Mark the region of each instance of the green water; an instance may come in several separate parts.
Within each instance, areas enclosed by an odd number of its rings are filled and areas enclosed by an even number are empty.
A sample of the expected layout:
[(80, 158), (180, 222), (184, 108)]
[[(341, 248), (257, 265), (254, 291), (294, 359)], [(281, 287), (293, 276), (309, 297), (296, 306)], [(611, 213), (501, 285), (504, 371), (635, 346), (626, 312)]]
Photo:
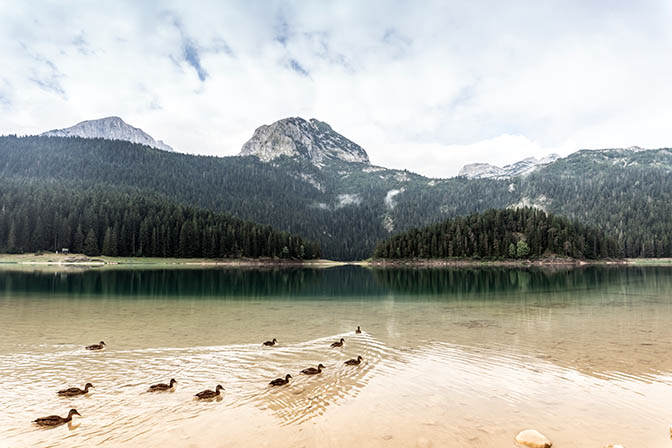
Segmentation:
[[(512, 446), (515, 433), (530, 426), (552, 438), (555, 446), (668, 446), (672, 396), (672, 363), (668, 354), (672, 333), (672, 269), (663, 267), (588, 267), (577, 269), (462, 268), (458, 269), (369, 269), (346, 266), (326, 269), (96, 269), (61, 271), (18, 269), (0, 271), (0, 370), (4, 390), (0, 402), (7, 411), (0, 416), (0, 446), (47, 446), (263, 446), (273, 439), (280, 446), (416, 446)], [(30, 424), (33, 418), (56, 413), (64, 416), (74, 406), (83, 415), (76, 426), (43, 431)], [(227, 389), (220, 403), (194, 403), (192, 394), (220, 383)], [(89, 380), (97, 387), (85, 398), (62, 399), (54, 393), (62, 387), (81, 386)], [(173, 376), (179, 383), (173, 394), (149, 395), (144, 392), (149, 384), (168, 381)], [(288, 372), (294, 376), (289, 386), (270, 390), (267, 382)], [(298, 372), (319, 362), (328, 366), (320, 376), (306, 378)], [(102, 353), (88, 352), (82, 346), (104, 340), (109, 345)], [(360, 355), (365, 359), (359, 367), (347, 367), (342, 362)], [(277, 347), (261, 348), (261, 342), (274, 337), (280, 341)], [(343, 337), (346, 341), (342, 349), (329, 348), (330, 343)], [(360, 324), (363, 334), (353, 333)]]

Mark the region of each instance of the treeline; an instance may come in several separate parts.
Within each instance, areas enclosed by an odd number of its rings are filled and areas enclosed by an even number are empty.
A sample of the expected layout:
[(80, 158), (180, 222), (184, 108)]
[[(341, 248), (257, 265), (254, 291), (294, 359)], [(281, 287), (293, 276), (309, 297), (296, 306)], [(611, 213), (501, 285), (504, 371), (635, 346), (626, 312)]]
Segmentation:
[[(503, 209), (515, 204), (534, 204), (551, 212), (596, 228), (617, 240), (620, 257), (672, 257), (672, 151), (582, 151), (555, 162), (527, 176), (505, 180), (452, 178), (448, 179), (431, 179), (412, 174), (347, 163), (329, 163), (320, 168), (283, 157), (266, 164), (253, 157), (209, 157), (166, 152), (127, 142), (97, 139), (0, 136), (0, 177), (5, 181), (16, 179), (51, 180), (69, 188), (153, 192), (175, 203), (229, 214), (234, 217), (262, 224), (319, 242), (324, 257), (342, 260), (362, 259), (370, 256), (377, 243), (395, 233), (490, 209)], [(342, 194), (352, 195), (357, 200), (347, 205), (338, 205)], [(393, 189), (400, 192), (389, 202), (385, 199)]]
[[(260, 162), (256, 157), (216, 157), (167, 152), (124, 141), (113, 140), (30, 136), (26, 137), (0, 136), (0, 177), (7, 179), (20, 177), (41, 180), (49, 179), (77, 188), (104, 187), (110, 189), (135, 189), (153, 192), (169, 198), (176, 203), (229, 214), (238, 218), (262, 224), (319, 242), (322, 254), (334, 259), (359, 259), (368, 257), (375, 243), (387, 234), (382, 234), (378, 210), (372, 211), (367, 207), (332, 210), (315, 207), (319, 202), (327, 202), (332, 195), (324, 192), (304, 180), (307, 175), (326, 185), (330, 182), (323, 176), (325, 170), (286, 161), (286, 165), (278, 166), (282, 161), (273, 164)], [(328, 189), (337, 188), (329, 184)]]
[(182, 206), (156, 194), (134, 191), (107, 191), (103, 186), (78, 191), (52, 182), (6, 181), (0, 187), (0, 251), (14, 253), (52, 251), (68, 248), (70, 252), (91, 255), (154, 257), (205, 257), (209, 258), (270, 257), (301, 259), (313, 259), (321, 257), (319, 245), (288, 233), (276, 231), (269, 227), (237, 219), (225, 214)]
[(484, 213), (450, 219), (441, 223), (404, 232), (378, 244), (374, 252), (374, 258), (398, 259), (420, 258), (424, 259), (445, 258), (526, 259), (558, 255), (582, 259), (595, 259), (613, 257), (618, 257), (620, 253), (617, 241), (607, 237), (600, 231), (552, 214), (548, 214), (538, 209), (526, 207), (522, 208), (498, 210), (489, 210)]
[(516, 187), (530, 199), (547, 198), (549, 203), (548, 211), (572, 218), (596, 228), (617, 239), (621, 255), (628, 258), (643, 257), (651, 258), (672, 257), (672, 150), (630, 151), (621, 150), (599, 151), (581, 151), (520, 179)]

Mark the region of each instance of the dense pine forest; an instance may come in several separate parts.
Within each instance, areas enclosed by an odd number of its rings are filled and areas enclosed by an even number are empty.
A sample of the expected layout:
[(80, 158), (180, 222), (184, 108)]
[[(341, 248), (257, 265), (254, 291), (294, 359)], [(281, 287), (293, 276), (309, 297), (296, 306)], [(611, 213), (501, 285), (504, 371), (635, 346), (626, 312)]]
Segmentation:
[(407, 231), (378, 244), (374, 252), (374, 258), (395, 259), (419, 258), (424, 259), (447, 258), (502, 259), (525, 259), (556, 256), (556, 255), (581, 259), (596, 259), (612, 257), (618, 257), (620, 253), (616, 240), (605, 236), (603, 232), (533, 208), (526, 207), (514, 209), (492, 210), (481, 213), (447, 220), (442, 223)]
[[(361, 163), (330, 162), (321, 167), (283, 156), (266, 164), (253, 157), (209, 157), (166, 152), (127, 142), (97, 139), (0, 136), (0, 176), (4, 181), (29, 179), (40, 182), (48, 181), (67, 189), (97, 191), (134, 191), (141, 195), (157, 195), (175, 204), (229, 214), (237, 218), (263, 224), (319, 243), (323, 257), (340, 260), (369, 258), (377, 243), (396, 233), (457, 217), (517, 205), (532, 205), (601, 230), (610, 238), (615, 238), (620, 257), (672, 257), (672, 151), (668, 149), (640, 151), (619, 150), (581, 151), (559, 160), (527, 176), (510, 179), (431, 179), (405, 171), (392, 170)], [(105, 229), (97, 229), (97, 237), (102, 240)]]
[(89, 255), (175, 257), (240, 258), (275, 257), (297, 259), (313, 259), (321, 257), (319, 245), (284, 232), (274, 231), (271, 227), (259, 225), (237, 219), (225, 214), (178, 205), (155, 194), (115, 191), (96, 188), (78, 190), (53, 183), (38, 183), (30, 181), (4, 181), (0, 187), (0, 251), (12, 253), (51, 251), (67, 248), (72, 252)]

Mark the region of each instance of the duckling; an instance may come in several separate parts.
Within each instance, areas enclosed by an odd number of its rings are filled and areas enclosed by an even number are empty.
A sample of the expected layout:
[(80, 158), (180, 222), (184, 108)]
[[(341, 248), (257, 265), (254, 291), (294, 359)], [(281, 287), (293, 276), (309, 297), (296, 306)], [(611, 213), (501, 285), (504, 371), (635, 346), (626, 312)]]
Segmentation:
[(320, 363), (317, 368), (312, 367), (304, 369), (300, 372), (303, 374), (309, 375), (313, 375), (322, 373), (322, 369), (327, 367)]
[(47, 426), (52, 427), (61, 425), (70, 422), (74, 414), (80, 416), (80, 415), (76, 409), (71, 409), (69, 412), (67, 417), (61, 417), (57, 415), (53, 415), (46, 417), (38, 418), (32, 422), (40, 426)]
[(156, 384), (149, 387), (148, 392), (166, 391), (171, 390), (173, 389), (175, 384), (177, 384), (177, 382), (175, 379), (171, 379), (169, 384), (163, 383)]
[(87, 350), (102, 350), (106, 345), (104, 341), (100, 341), (100, 343), (99, 344), (95, 344), (89, 345), (84, 348)]
[(357, 334), (361, 334), (362, 332), (360, 326), (358, 326), (355, 332)]
[(331, 348), (335, 348), (342, 347), (344, 343), (344, 339), (342, 338), (341, 337), (340, 341), (334, 342), (331, 344)]
[(359, 356), (355, 359), (351, 359), (345, 362), (346, 365), (359, 365), (363, 359), (362, 356)]
[(276, 337), (275, 339), (274, 337), (271, 341), (267, 341), (263, 342), (263, 345), (266, 346), (272, 346), (276, 345), (277, 341)]
[(285, 385), (289, 383), (289, 379), (293, 377), (289, 374), (288, 374), (283, 378), (278, 378), (274, 380), (272, 380), (269, 384), (272, 386), (280, 386)]
[(86, 383), (83, 390), (76, 387), (72, 387), (67, 389), (60, 390), (56, 393), (60, 396), (70, 397), (82, 395), (89, 393), (89, 388), (95, 388), (91, 383)]
[(195, 396), (199, 399), (208, 399), (216, 397), (220, 395), (220, 391), (225, 389), (220, 385), (217, 385), (215, 391), (209, 390), (205, 390), (196, 394)]

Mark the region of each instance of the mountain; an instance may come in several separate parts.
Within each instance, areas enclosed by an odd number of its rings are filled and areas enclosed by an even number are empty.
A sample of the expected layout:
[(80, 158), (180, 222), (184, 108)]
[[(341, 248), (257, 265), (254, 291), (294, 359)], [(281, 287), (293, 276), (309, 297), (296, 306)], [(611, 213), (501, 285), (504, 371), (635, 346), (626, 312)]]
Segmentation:
[(349, 162), (369, 163), (369, 158), (363, 148), (336, 132), (326, 123), (313, 119), (307, 121), (298, 117), (292, 117), (277, 121), (270, 125), (264, 125), (256, 129), (251, 139), (244, 144), (240, 152), (241, 156), (253, 155), (265, 162), (273, 160), (281, 156), (298, 157), (317, 165), (330, 160), (337, 160)]
[(532, 157), (527, 158), (512, 164), (500, 167), (485, 163), (475, 163), (466, 165), (459, 171), (458, 176), (462, 176), (471, 179), (481, 179), (485, 178), (496, 179), (507, 179), (513, 177), (526, 175), (545, 165), (554, 162), (561, 157), (556, 154), (552, 154), (540, 159)]
[(113, 116), (94, 120), (87, 120), (68, 128), (51, 130), (41, 134), (42, 136), (57, 137), (77, 137), (93, 139), (94, 138), (99, 138), (111, 140), (121, 140), (144, 145), (166, 151), (173, 151), (173, 148), (166, 144), (161, 140), (157, 141), (142, 130), (134, 127), (124, 122), (121, 118)]
[[(530, 206), (596, 227), (617, 240), (619, 253), (629, 257), (646, 256), (672, 256), (672, 154), (670, 149), (623, 149), (583, 150), (537, 168), (530, 173), (508, 178), (469, 178), (431, 179), (408, 171), (388, 169), (360, 161), (352, 162), (338, 156), (340, 150), (323, 151), (330, 146), (316, 139), (312, 154), (321, 153), (321, 162), (314, 162), (309, 153), (293, 152), (277, 155), (272, 143), (266, 143), (268, 159), (253, 155), (226, 157), (208, 157), (158, 151), (129, 142), (97, 139), (0, 136), (0, 176), (6, 181), (15, 179), (41, 185), (45, 184), (74, 189), (101, 188), (161, 195), (166, 201), (221, 212), (319, 242), (324, 257), (346, 260), (369, 258), (377, 243), (399, 232), (490, 209)], [(291, 118), (301, 124), (311, 130), (313, 123)], [(291, 142), (297, 148), (305, 147), (299, 140)]]

